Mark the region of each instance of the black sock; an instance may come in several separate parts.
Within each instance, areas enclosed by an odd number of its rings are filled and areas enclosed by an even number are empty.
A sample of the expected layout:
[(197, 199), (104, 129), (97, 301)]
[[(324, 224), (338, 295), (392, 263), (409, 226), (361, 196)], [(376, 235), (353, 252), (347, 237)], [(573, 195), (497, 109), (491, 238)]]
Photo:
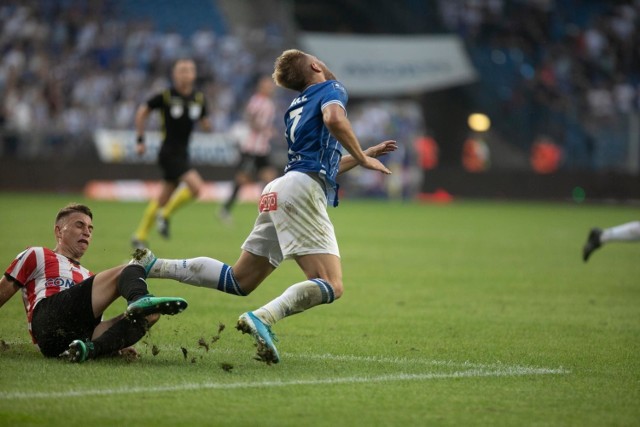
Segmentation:
[(122, 272), (118, 281), (117, 285), (118, 293), (130, 303), (148, 294), (149, 294), (146, 281), (145, 280), (146, 276), (144, 268), (139, 265), (132, 264), (125, 267)]
[(100, 336), (92, 342), (94, 347), (91, 357), (93, 358), (104, 355), (111, 355), (122, 349), (133, 345), (141, 339), (145, 335), (148, 328), (148, 322), (143, 318), (136, 319), (135, 321), (129, 319), (124, 316)]
[(237, 195), (241, 186), (236, 183), (233, 188), (232, 193), (230, 197), (225, 204), (224, 207), (227, 211), (230, 211), (237, 197)]

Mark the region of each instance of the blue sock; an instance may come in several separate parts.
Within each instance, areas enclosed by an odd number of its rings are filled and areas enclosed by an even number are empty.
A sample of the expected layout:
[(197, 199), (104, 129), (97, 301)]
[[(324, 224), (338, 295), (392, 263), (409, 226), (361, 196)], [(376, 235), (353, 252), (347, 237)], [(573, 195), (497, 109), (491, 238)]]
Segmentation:
[(335, 295), (332, 287), (328, 282), (319, 278), (314, 279), (309, 279), (313, 282), (317, 284), (320, 288), (322, 295), (322, 304), (327, 304), (332, 303), (335, 299)]
[(247, 296), (240, 287), (233, 273), (233, 268), (225, 264), (222, 267), (217, 286), (217, 289), (223, 292), (240, 296)]

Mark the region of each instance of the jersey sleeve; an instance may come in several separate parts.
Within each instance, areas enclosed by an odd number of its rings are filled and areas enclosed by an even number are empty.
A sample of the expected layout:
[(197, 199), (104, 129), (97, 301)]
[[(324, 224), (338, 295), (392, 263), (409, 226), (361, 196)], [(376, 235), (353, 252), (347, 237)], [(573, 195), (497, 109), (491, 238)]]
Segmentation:
[(348, 95), (343, 85), (339, 82), (333, 81), (330, 87), (329, 86), (322, 96), (321, 105), (321, 110), (324, 110), (325, 107), (332, 104), (337, 104), (341, 106), (346, 112), (346, 107), (348, 100)]
[(15, 281), (21, 286), (28, 282), (33, 276), (38, 267), (36, 253), (36, 248), (29, 248), (22, 252), (14, 259), (5, 272), (5, 276), (9, 277)]
[(163, 106), (164, 102), (164, 95), (163, 93), (159, 93), (155, 95), (148, 99), (146, 104), (148, 108), (152, 110), (161, 108)]

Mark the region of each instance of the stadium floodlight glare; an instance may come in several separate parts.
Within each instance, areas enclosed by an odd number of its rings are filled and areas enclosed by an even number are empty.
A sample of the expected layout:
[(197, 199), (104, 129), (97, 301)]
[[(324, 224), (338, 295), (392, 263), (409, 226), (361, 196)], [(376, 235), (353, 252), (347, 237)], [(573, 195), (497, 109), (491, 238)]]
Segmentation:
[(468, 125), (471, 130), (478, 132), (484, 132), (489, 130), (491, 126), (491, 122), (488, 116), (482, 113), (474, 113), (469, 115), (468, 120)]

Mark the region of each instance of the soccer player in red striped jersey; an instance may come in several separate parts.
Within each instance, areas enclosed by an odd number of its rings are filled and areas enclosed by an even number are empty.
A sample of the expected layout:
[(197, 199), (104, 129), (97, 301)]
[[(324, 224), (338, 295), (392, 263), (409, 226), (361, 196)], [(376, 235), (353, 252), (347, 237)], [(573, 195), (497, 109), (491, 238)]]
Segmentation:
[(248, 128), (246, 134), (240, 138), (240, 151), (241, 157), (236, 169), (234, 180), (234, 185), (231, 195), (224, 204), (220, 212), (220, 216), (223, 221), (229, 221), (231, 210), (237, 198), (240, 188), (244, 185), (256, 179), (264, 183), (269, 182), (276, 178), (277, 172), (270, 162), (269, 155), (271, 148), (271, 139), (274, 135), (275, 105), (272, 98), (275, 90), (274, 82), (270, 76), (264, 76), (259, 79), (256, 92), (251, 96), (244, 112), (244, 121)]
[[(0, 307), (21, 290), (32, 340), (46, 357), (64, 356), (73, 362), (82, 362), (90, 358), (113, 354), (125, 349), (135, 353), (131, 346), (144, 336), (149, 327), (158, 320), (160, 314), (175, 314), (185, 309), (188, 303), (180, 298), (160, 298), (149, 295), (145, 278), (155, 259), (150, 251), (137, 252), (131, 263), (94, 274), (79, 263), (90, 244), (93, 234), (93, 214), (87, 206), (78, 204), (69, 204), (57, 213), (54, 229), (57, 244), (53, 250), (43, 247), (30, 247), (19, 254), (11, 263), (0, 280)], [(103, 312), (121, 295), (129, 302), (126, 312), (109, 320), (102, 321)]]

